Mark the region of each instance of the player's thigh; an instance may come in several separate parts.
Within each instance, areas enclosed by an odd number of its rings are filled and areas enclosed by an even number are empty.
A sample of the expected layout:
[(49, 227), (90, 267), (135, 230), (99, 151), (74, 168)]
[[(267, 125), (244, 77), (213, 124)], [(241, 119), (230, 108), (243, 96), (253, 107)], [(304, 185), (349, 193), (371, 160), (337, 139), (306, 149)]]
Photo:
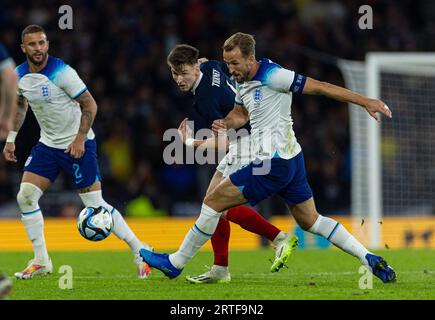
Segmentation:
[(23, 171), (22, 182), (30, 183), (40, 188), (43, 192), (48, 188), (51, 183), (55, 181), (59, 173), (60, 168), (56, 160), (56, 149), (47, 146), (41, 143), (38, 143), (32, 148), (31, 153), (28, 157), (24, 166)]
[(289, 208), (293, 216), (298, 224), (303, 230), (307, 230), (314, 224), (317, 219), (319, 215), (315, 206), (314, 198), (312, 197), (307, 200), (297, 204), (293, 205), (289, 205)]
[(215, 189), (218, 184), (222, 181), (224, 177), (222, 173), (222, 172), (216, 170), (210, 182), (207, 190), (206, 195), (210, 193), (211, 191)]
[(233, 184), (229, 178), (225, 178), (204, 198), (204, 203), (215, 210), (221, 212), (225, 210), (233, 207), (247, 202), (243, 194), (238, 187)]
[(36, 186), (43, 191), (44, 191), (50, 186), (51, 182), (49, 179), (29, 171), (25, 171), (23, 174), (22, 178), (21, 183), (30, 183)]
[(95, 191), (101, 189), (101, 177), (97, 158), (96, 147), (96, 143), (95, 139), (86, 141), (85, 146), (85, 153), (81, 158), (77, 159), (73, 158), (70, 154), (58, 154), (58, 161), (63, 171), (72, 178), (75, 188), (81, 193)]

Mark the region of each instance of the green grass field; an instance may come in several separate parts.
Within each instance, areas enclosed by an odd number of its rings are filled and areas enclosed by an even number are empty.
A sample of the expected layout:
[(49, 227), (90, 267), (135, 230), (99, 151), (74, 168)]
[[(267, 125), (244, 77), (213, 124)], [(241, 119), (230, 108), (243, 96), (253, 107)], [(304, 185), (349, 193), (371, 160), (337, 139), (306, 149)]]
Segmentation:
[[(230, 253), (230, 269), (233, 281), (228, 284), (197, 285), (188, 283), (184, 276), (190, 274), (203, 273), (205, 269), (204, 265), (212, 265), (212, 254), (206, 251), (198, 253), (177, 279), (169, 280), (155, 269), (149, 280), (140, 280), (136, 278), (132, 254), (128, 252), (51, 252), (54, 269), (51, 275), (30, 280), (13, 280), (12, 300), (29, 299), (90, 299), (95, 300), (118, 299), (191, 300), (238, 300), (329, 299), (367, 299), (371, 300), (394, 299), (435, 299), (435, 250), (394, 250), (378, 251), (395, 269), (398, 275), (397, 283), (384, 285), (378, 278), (373, 278), (373, 288), (364, 290), (359, 288), (359, 282), (362, 275), (358, 273), (360, 264), (358, 260), (338, 250), (298, 250), (289, 260), (288, 269), (284, 268), (278, 273), (269, 273), (270, 264), (269, 260), (273, 255), (272, 249), (253, 251), (239, 251)], [(24, 267), (30, 257), (30, 253), (0, 253), (0, 271), (5, 272), (10, 276)], [(61, 265), (70, 265), (73, 271), (73, 289), (59, 289), (59, 282), (64, 274), (58, 273)]]

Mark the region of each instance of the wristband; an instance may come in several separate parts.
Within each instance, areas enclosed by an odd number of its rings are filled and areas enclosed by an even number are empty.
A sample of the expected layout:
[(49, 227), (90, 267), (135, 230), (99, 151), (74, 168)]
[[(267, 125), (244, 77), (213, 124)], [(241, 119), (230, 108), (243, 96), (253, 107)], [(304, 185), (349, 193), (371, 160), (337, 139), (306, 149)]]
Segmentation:
[(187, 138), (185, 142), (186, 146), (193, 147), (194, 147), (194, 143), (195, 139), (191, 138)]
[(18, 133), (17, 131), (10, 131), (8, 134), (6, 141), (8, 143), (15, 143), (15, 140)]

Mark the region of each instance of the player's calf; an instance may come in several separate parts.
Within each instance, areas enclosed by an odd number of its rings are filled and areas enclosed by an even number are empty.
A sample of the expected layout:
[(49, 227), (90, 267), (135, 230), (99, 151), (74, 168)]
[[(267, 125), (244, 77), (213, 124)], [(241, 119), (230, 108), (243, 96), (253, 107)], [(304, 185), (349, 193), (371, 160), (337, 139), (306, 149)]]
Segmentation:
[[(124, 241), (130, 248), (134, 254), (137, 255), (141, 249), (145, 249), (152, 250), (150, 246), (140, 241), (128, 225), (118, 210), (109, 204), (103, 199), (102, 194), (102, 189), (92, 191), (83, 193), (78, 193), (81, 199), (85, 206), (94, 207), (98, 207), (102, 206), (108, 210), (112, 214), (113, 220), (113, 232), (119, 239)], [(135, 261), (137, 267), (138, 273), (138, 277), (142, 279), (148, 278), (151, 272), (150, 268), (147, 264), (138, 260), (135, 255)]]

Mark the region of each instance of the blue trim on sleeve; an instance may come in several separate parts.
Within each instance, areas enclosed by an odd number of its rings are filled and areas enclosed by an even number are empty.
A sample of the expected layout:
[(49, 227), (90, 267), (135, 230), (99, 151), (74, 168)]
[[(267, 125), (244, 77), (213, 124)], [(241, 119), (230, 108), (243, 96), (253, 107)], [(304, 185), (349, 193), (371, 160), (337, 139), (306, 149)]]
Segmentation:
[(305, 76), (295, 73), (294, 79), (289, 89), (290, 92), (301, 93), (303, 92), (303, 90), (306, 80), (306, 76)]
[(267, 84), (272, 73), (277, 69), (283, 68), (279, 65), (273, 62), (269, 59), (261, 59), (260, 62), (260, 66), (252, 81), (259, 81), (263, 84)]
[(85, 88), (84, 88), (75, 95), (71, 98), (73, 99), (76, 99), (77, 98), (86, 91), (88, 90), (86, 86)]
[[(61, 60), (61, 59), (50, 56), (48, 56), (47, 65), (41, 70), (38, 73), (45, 75), (50, 81), (54, 82), (54, 80), (57, 74), (67, 67), (67, 64)], [(19, 65), (16, 69), (17, 74), (19, 78), (20, 79), (27, 74), (30, 73), (29, 66), (28, 62), (26, 60), (25, 62)]]
[(67, 64), (60, 59), (50, 56), (49, 55), (48, 60), (46, 67), (39, 72), (41, 74), (46, 75), (49, 80), (54, 82), (54, 80), (57, 74), (67, 67)]
[(16, 72), (18, 76), (19, 79), (23, 78), (22, 77), (30, 72), (29, 70), (29, 66), (27, 61), (25, 61), (25, 62), (16, 67)]

